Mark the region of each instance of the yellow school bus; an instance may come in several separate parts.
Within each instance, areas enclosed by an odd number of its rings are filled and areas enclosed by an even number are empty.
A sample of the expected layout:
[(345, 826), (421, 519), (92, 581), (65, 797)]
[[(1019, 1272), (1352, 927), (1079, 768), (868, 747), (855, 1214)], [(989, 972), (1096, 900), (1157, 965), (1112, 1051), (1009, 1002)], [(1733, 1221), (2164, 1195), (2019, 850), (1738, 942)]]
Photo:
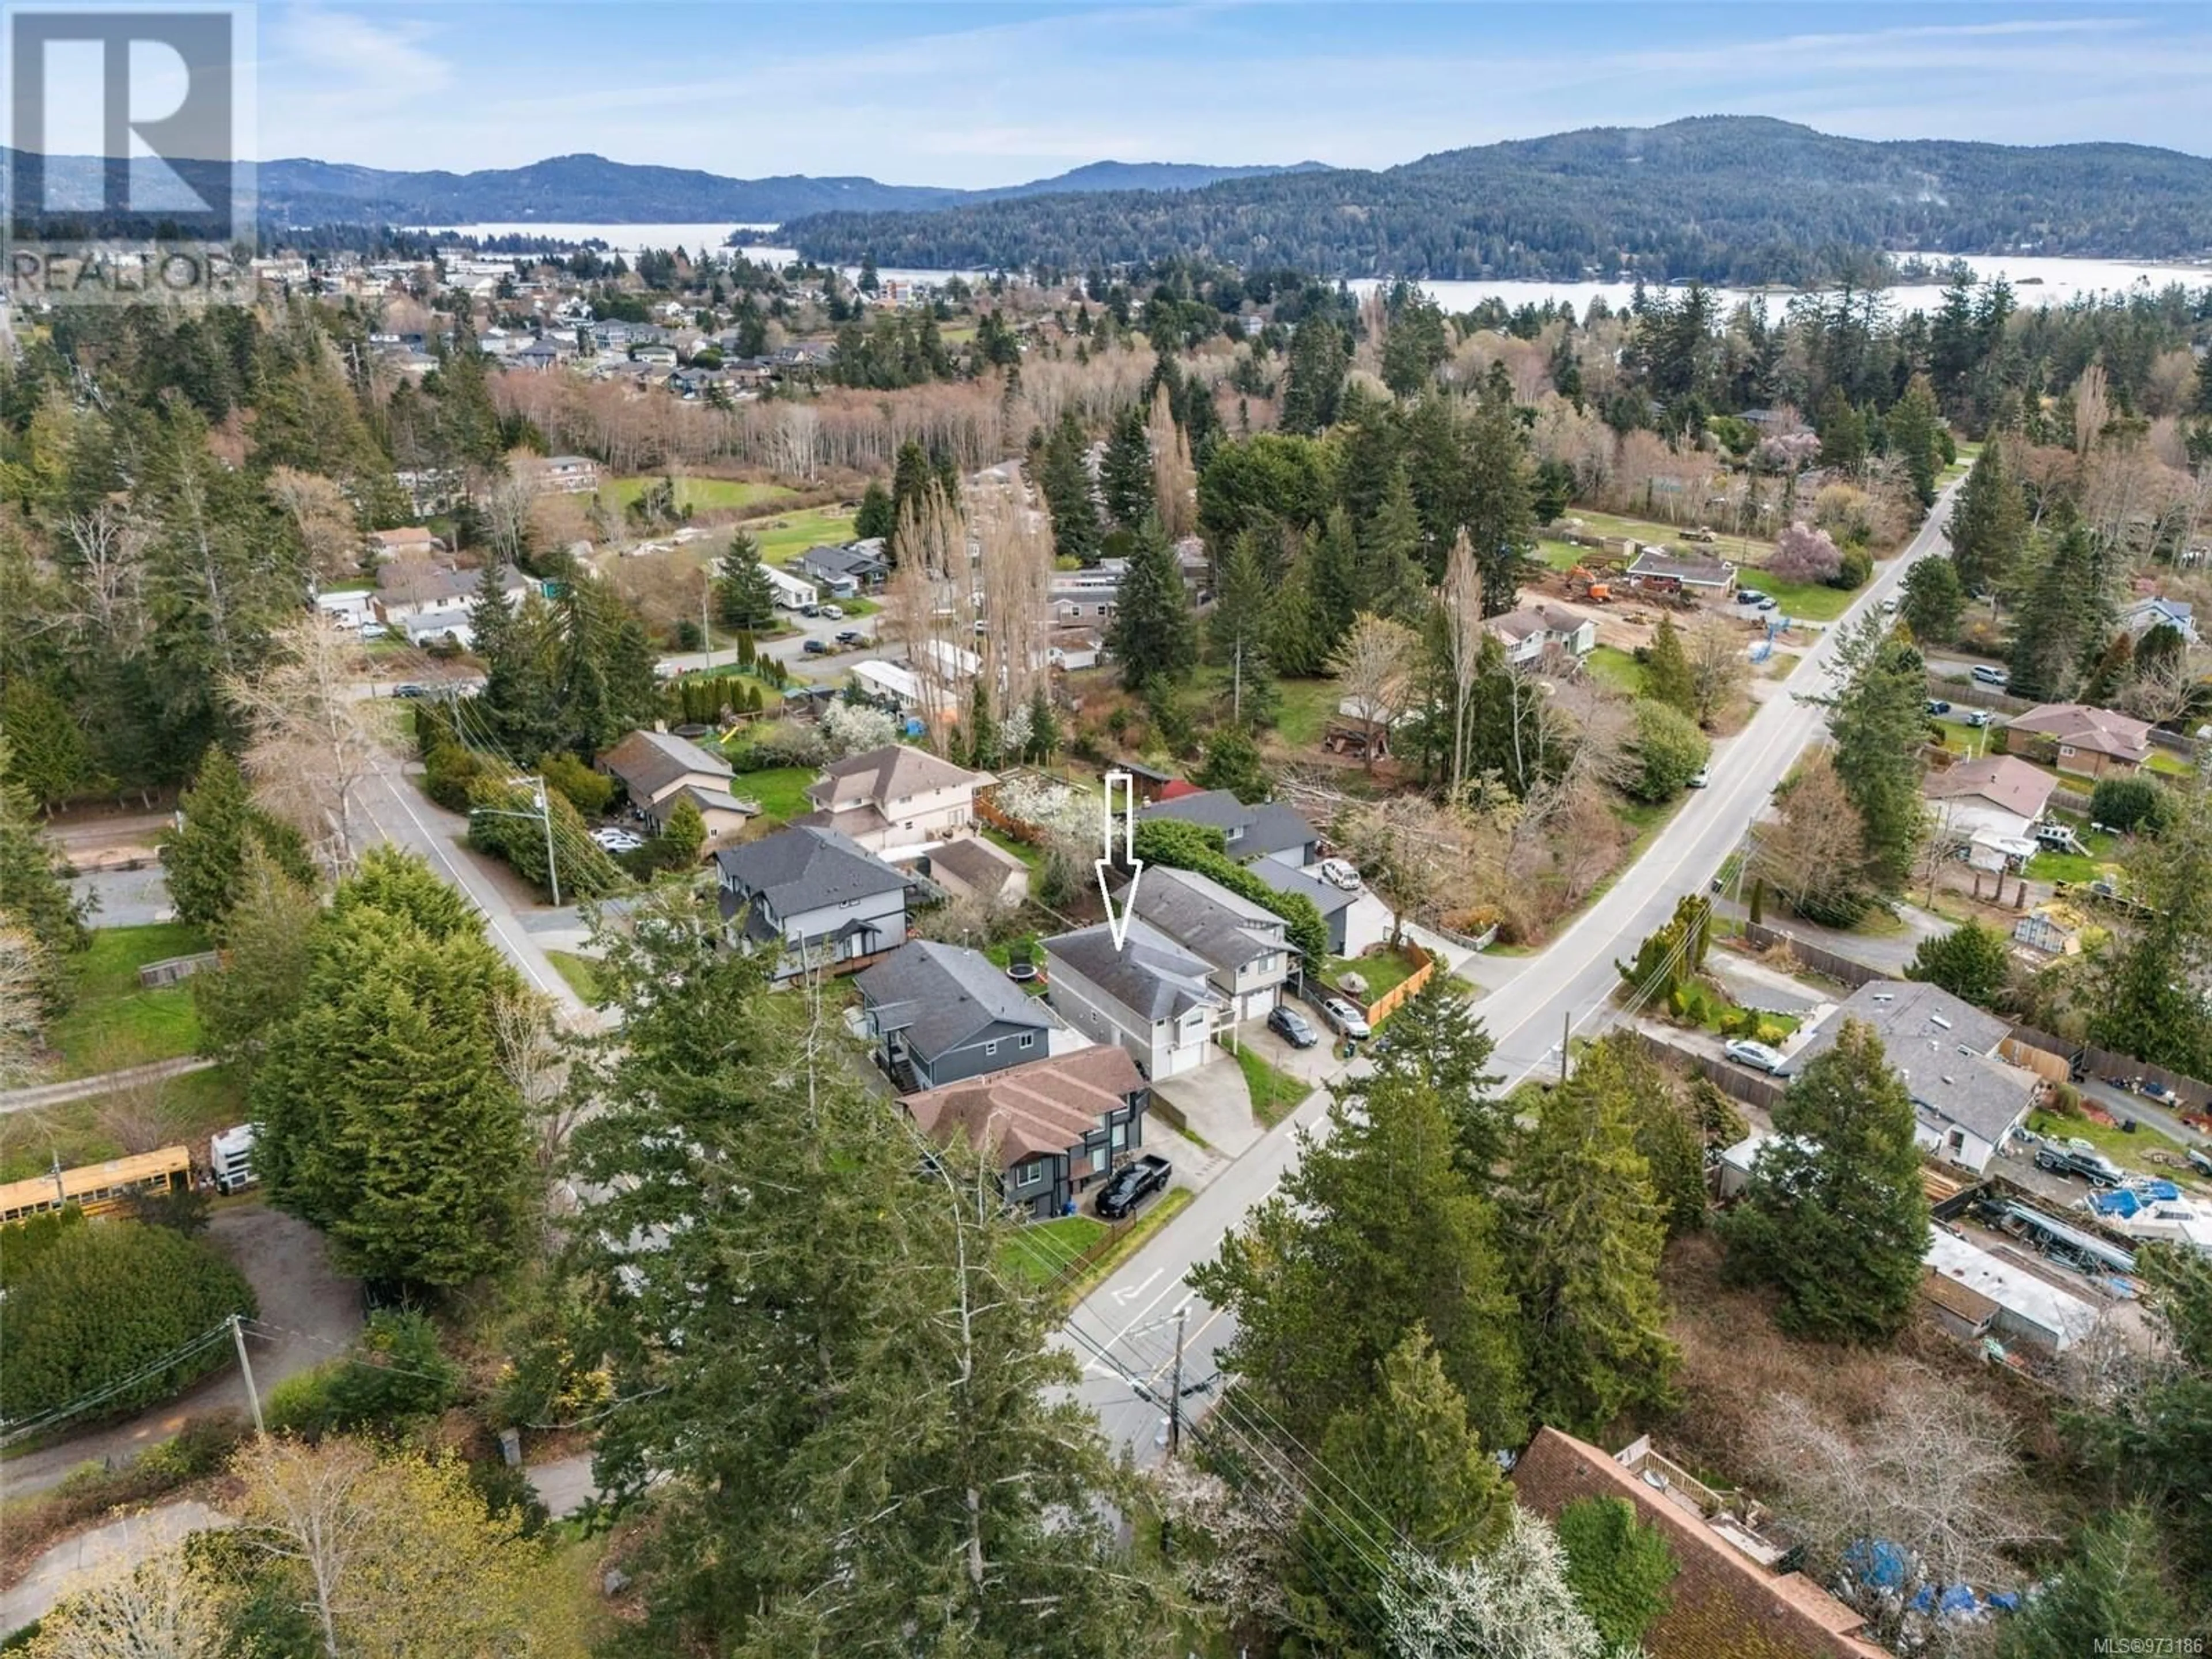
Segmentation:
[(62, 1170), (0, 1186), (0, 1223), (14, 1222), (74, 1204), (89, 1216), (115, 1209), (129, 1197), (141, 1194), (157, 1194), (189, 1189), (191, 1180), (191, 1156), (186, 1146), (173, 1146), (155, 1152)]

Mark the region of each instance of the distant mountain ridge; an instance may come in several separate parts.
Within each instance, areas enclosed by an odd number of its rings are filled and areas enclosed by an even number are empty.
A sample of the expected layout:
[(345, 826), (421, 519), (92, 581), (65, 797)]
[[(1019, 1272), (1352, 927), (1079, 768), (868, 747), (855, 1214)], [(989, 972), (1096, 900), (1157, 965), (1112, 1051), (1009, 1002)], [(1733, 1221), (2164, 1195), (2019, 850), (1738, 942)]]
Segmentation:
[(1182, 254), (1346, 276), (1568, 279), (1628, 270), (1656, 280), (1811, 283), (1869, 270), (1872, 250), (2190, 258), (2212, 253), (2212, 160), (2150, 147), (2099, 143), (2031, 148), (1946, 141), (1873, 142), (1838, 137), (1770, 118), (1698, 117), (1651, 128), (1596, 128), (1434, 154), (1388, 170), (1319, 169), (1221, 181), (1171, 195), (1117, 191), (942, 204), (927, 212), (842, 210), (786, 224), (784, 233), (806, 256), (921, 267), (1020, 267), (1042, 261), (1075, 270)]
[(884, 184), (869, 178), (791, 175), (746, 179), (697, 170), (622, 163), (587, 154), (550, 158), (520, 167), (473, 172), (396, 172), (303, 159), (269, 161), (259, 167), (258, 186), (262, 219), (279, 226), (337, 223), (455, 224), (538, 220), (550, 222), (676, 222), (717, 221), (779, 224), (792, 218), (836, 211), (926, 211), (954, 205), (1076, 191), (1177, 192), (1222, 181), (1290, 171), (1284, 167), (1099, 161), (1047, 179), (983, 191)]

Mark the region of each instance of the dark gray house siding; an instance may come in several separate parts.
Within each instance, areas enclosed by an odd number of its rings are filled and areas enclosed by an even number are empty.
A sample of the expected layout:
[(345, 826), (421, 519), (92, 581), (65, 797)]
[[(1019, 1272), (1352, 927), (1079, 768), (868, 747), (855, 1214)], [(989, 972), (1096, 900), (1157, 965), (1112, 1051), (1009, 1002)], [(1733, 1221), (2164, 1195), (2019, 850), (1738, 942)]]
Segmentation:
[(1032, 1027), (1019, 1027), (995, 1021), (969, 1041), (935, 1055), (926, 1055), (904, 1044), (898, 1032), (888, 1038), (894, 1054), (904, 1054), (922, 1088), (937, 1087), (1048, 1056), (1048, 1033)]

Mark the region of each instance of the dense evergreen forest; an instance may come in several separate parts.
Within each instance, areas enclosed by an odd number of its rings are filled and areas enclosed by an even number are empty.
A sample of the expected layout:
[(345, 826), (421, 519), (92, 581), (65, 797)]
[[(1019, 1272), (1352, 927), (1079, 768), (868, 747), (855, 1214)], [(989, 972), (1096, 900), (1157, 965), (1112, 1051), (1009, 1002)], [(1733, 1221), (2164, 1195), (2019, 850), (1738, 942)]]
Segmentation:
[(1124, 191), (1007, 200), (921, 212), (831, 211), (789, 223), (786, 234), (810, 258), (852, 261), (870, 254), (887, 266), (1086, 268), (1193, 252), (1243, 265), (1289, 264), (1330, 275), (1570, 279), (1630, 269), (1650, 278), (1796, 284), (1869, 276), (1873, 250), (2187, 257), (2212, 247), (2212, 161), (2144, 147), (2093, 143), (2037, 149), (1934, 140), (1880, 143), (1837, 137), (1776, 119), (1718, 116), (1648, 129), (1600, 128), (1436, 154), (1386, 171), (1322, 170), (1233, 180), (1173, 195)]

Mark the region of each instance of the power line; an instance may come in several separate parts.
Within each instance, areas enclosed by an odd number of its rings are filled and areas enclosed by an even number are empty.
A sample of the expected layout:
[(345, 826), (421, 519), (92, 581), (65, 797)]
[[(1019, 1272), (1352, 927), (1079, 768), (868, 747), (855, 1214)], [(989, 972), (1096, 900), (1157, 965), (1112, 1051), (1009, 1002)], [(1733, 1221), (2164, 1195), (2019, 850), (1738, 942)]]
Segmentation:
[(231, 1337), (231, 1323), (227, 1319), (176, 1349), (84, 1395), (9, 1426), (0, 1437), (0, 1446), (12, 1444), (74, 1417), (172, 1369)]

